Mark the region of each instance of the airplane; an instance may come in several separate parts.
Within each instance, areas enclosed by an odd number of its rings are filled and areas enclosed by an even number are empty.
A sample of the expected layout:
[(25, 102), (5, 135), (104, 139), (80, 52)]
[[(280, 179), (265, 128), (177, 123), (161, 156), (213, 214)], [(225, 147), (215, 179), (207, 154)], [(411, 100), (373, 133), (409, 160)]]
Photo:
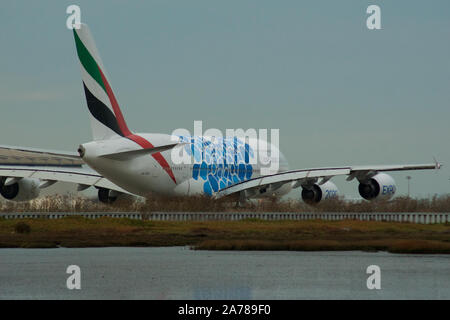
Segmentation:
[[(73, 31), (78, 58), (80, 63), (84, 92), (91, 122), (93, 140), (79, 145), (78, 152), (51, 152), (35, 149), (15, 147), (0, 147), (0, 151), (12, 153), (30, 159), (29, 163), (17, 161), (0, 161), (0, 194), (6, 199), (14, 201), (27, 201), (39, 196), (40, 190), (60, 181), (78, 184), (77, 190), (81, 191), (93, 186), (98, 189), (98, 200), (105, 203), (111, 203), (121, 196), (128, 194), (145, 197), (151, 193), (172, 196), (182, 196), (205, 195), (217, 198), (233, 196), (244, 202), (249, 199), (280, 197), (301, 186), (301, 197), (306, 203), (313, 204), (336, 197), (339, 189), (330, 179), (336, 176), (346, 176), (348, 181), (358, 179), (358, 192), (365, 200), (390, 199), (396, 192), (395, 180), (385, 172), (395, 171), (440, 169), (441, 164), (436, 161), (431, 164), (355, 166), (343, 166), (290, 170), (285, 157), (272, 143), (266, 143), (266, 151), (271, 155), (262, 161), (252, 146), (260, 146), (262, 141), (233, 137), (198, 136), (151, 133), (134, 133), (128, 127), (111, 86), (103, 64), (87, 24), (79, 24)], [(179, 164), (173, 160), (173, 153), (187, 153), (188, 162)], [(277, 169), (267, 172), (267, 163), (277, 163)]]

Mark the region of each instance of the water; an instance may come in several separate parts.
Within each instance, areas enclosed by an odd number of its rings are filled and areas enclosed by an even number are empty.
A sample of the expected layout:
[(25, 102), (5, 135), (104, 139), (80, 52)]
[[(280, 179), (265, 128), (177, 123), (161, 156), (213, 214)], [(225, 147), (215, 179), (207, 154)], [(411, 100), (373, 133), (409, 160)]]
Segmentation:
[[(347, 252), (227, 251), (194, 251), (184, 247), (159, 248), (116, 248), (0, 249), (0, 299), (450, 299), (450, 255), (402, 255), (385, 253)], [(68, 265), (78, 265), (81, 269), (81, 290), (68, 290), (66, 286), (67, 275), (66, 270)], [(381, 269), (381, 290), (368, 290), (366, 284), (367, 278), (366, 269), (368, 265), (378, 265)]]

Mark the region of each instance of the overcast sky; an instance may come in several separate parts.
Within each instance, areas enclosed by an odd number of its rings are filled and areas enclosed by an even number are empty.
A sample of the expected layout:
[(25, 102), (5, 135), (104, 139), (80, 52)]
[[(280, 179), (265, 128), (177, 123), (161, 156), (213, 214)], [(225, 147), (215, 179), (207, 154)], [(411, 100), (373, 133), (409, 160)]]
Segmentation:
[[(176, 128), (193, 129), (193, 120), (203, 120), (204, 128), (257, 128), (279, 128), (280, 145), (292, 168), (318, 167), (340, 165), (420, 163), (432, 162), (434, 156), (444, 163), (444, 168), (436, 173), (432, 171), (394, 174), (400, 195), (407, 192), (406, 175), (411, 174), (411, 195), (421, 197), (448, 193), (450, 189), (450, 107), (450, 1), (365, 1), (361, 0), (325, 1), (241, 1), (168, 1), (33, 1), (1, 0), (0, 5), (0, 107), (0, 144), (72, 151), (81, 143), (91, 140), (90, 126), (72, 34), (66, 27), (66, 7), (73, 3), (81, 6), (81, 20), (90, 27), (129, 127), (134, 131), (171, 133)], [(368, 30), (366, 26), (366, 8), (371, 4), (380, 5), (382, 30)], [(338, 187), (350, 197), (357, 197), (357, 183), (337, 178)]]

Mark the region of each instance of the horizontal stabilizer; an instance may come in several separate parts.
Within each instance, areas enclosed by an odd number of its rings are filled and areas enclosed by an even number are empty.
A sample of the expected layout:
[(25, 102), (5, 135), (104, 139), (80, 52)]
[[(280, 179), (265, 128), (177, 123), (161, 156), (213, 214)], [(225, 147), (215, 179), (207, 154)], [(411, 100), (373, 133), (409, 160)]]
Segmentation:
[(149, 155), (169, 150), (177, 146), (187, 144), (185, 143), (173, 143), (175, 144), (170, 144), (151, 148), (126, 151), (114, 153), (105, 154), (100, 156), (101, 157), (110, 159), (115, 160), (123, 161), (128, 160), (135, 157), (148, 154)]

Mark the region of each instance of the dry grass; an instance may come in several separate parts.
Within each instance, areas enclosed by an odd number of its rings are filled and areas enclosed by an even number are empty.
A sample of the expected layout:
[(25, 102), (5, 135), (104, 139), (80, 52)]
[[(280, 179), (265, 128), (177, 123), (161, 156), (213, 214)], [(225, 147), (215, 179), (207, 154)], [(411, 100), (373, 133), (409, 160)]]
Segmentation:
[[(42, 247), (47, 248), (60, 246), (67, 247), (135, 246), (191, 246), (196, 249), (231, 250), (382, 250), (393, 252), (418, 253), (450, 253), (450, 224), (435, 224), (431, 225), (387, 222), (348, 220), (336, 221), (311, 220), (307, 221), (271, 221), (251, 219), (236, 221), (151, 221), (107, 218), (89, 219), (77, 215), (60, 219), (28, 219), (16, 220), (0, 219), (0, 247)], [(17, 223), (26, 223), (29, 227), (29, 233), (22, 233), (17, 228)]]
[(322, 202), (315, 206), (310, 206), (301, 201), (291, 200), (287, 201), (265, 200), (248, 201), (245, 205), (236, 207), (235, 199), (226, 198), (218, 200), (200, 196), (190, 197), (177, 197), (149, 196), (145, 200), (129, 197), (120, 198), (112, 204), (103, 204), (96, 200), (92, 200), (82, 197), (56, 195), (39, 198), (26, 202), (0, 201), (0, 212), (105, 212), (110, 211), (133, 212), (176, 212), (256, 212), (450, 212), (450, 195), (436, 196), (431, 199), (416, 199), (405, 197), (398, 197), (389, 201), (375, 201), (371, 202), (363, 200), (357, 201), (348, 201), (340, 199)]
[(357, 201), (345, 201), (341, 199), (338, 200), (321, 203), (317, 207), (318, 211), (329, 212), (450, 212), (450, 195), (439, 196), (435, 195), (430, 199), (416, 199), (403, 196), (394, 198), (394, 199), (386, 201), (367, 201), (363, 200)]
[(108, 212), (113, 211), (132, 212), (139, 211), (143, 204), (137, 200), (128, 198), (120, 199), (120, 198), (113, 204), (104, 204), (97, 200), (92, 200), (84, 197), (63, 195), (55, 195), (51, 196), (41, 197), (33, 200), (24, 202), (4, 201), (0, 202), (0, 212)]

